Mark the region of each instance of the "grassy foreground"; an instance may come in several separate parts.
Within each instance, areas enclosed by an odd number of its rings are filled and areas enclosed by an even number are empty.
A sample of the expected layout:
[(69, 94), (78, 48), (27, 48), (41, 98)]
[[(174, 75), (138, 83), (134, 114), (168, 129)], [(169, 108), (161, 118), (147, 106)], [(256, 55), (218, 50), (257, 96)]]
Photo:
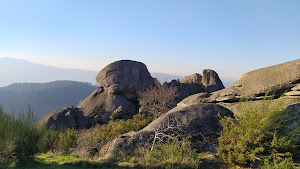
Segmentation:
[[(151, 169), (158, 168), (168, 168), (165, 164), (141, 165), (133, 161), (121, 161), (107, 160), (103, 160), (95, 161), (83, 159), (76, 156), (63, 154), (59, 153), (46, 153), (44, 154), (36, 155), (33, 163), (29, 166), (24, 167), (20, 166), (16, 166), (14, 162), (7, 168), (10, 169), (79, 169), (83, 168), (88, 169), (96, 168), (105, 169), (134, 169), (147, 168)], [(219, 164), (212, 162), (203, 162), (201, 168), (210, 169), (216, 168), (220, 168)], [(209, 156), (208, 159), (211, 160), (211, 154), (199, 154), (199, 157)]]
[(63, 155), (59, 153), (45, 153), (47, 154), (42, 154), (35, 156), (34, 162), (32, 165), (24, 167), (20, 166), (15, 166), (15, 164), (11, 164), (8, 169), (61, 169), (79, 169), (83, 168), (88, 169), (92, 168), (111, 169), (132, 168), (139, 168), (132, 163), (119, 162), (111, 161), (91, 161), (77, 157), (78, 156), (68, 155)]

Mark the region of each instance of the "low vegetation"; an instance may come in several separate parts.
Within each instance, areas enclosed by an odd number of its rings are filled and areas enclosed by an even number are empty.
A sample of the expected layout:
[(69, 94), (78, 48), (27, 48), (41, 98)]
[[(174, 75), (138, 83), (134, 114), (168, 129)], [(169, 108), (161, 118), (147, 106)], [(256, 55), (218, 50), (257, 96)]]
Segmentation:
[(29, 107), (27, 113), (19, 115), (18, 117), (11, 115), (5, 114), (0, 106), (0, 163), (15, 163), (18, 165), (24, 165), (30, 163), (34, 157), (36, 153), (40, 152), (44, 139), (43, 134), (45, 130), (44, 128), (35, 125), (35, 121), (33, 113)]
[(139, 93), (139, 101), (142, 111), (146, 112), (155, 118), (157, 118), (163, 114), (167, 112), (176, 106), (177, 102), (177, 98), (178, 94), (176, 88), (172, 86), (169, 87), (165, 85), (160, 85), (162, 86), (155, 86), (148, 89)]
[(146, 150), (142, 148), (138, 149), (134, 152), (132, 157), (129, 161), (140, 164), (140, 166), (146, 166), (150, 168), (163, 168), (174, 169), (179, 168), (177, 169), (186, 168), (200, 168), (201, 164), (201, 161), (197, 152), (196, 153), (196, 149), (192, 149), (191, 146), (189, 139), (185, 139), (181, 141), (180, 141), (175, 138), (171, 139), (169, 139), (166, 143), (162, 144), (156, 145), (152, 151), (150, 150)]
[(102, 144), (102, 145), (106, 143), (116, 137), (122, 134), (132, 131), (137, 131), (143, 128), (149, 124), (151, 121), (152, 123), (152, 117), (150, 116), (146, 116), (146, 114), (141, 114), (139, 113), (135, 115), (134, 114), (133, 119), (129, 119), (126, 121), (117, 122), (113, 122), (109, 124), (105, 124), (99, 127), (96, 134), (97, 138), (99, 139)]
[(293, 167), (292, 157), (299, 157), (300, 150), (297, 142), (300, 132), (300, 126), (296, 127), (290, 127), (296, 115), (283, 109), (283, 100), (262, 100), (259, 105), (251, 105), (246, 102), (241, 102), (241, 115), (234, 118), (228, 117), (221, 119), (221, 124), (224, 130), (220, 133), (218, 151), (218, 156), (224, 163), (232, 165), (239, 165), (249, 167), (257, 167), (262, 164), (264, 168), (275, 168), (281, 166), (286, 166), (283, 168), (289, 168)]
[[(150, 116), (145, 115), (147, 114), (143, 114), (137, 113), (139, 114), (134, 115), (132, 119), (129, 119), (125, 121), (112, 121), (108, 124), (104, 124), (100, 126), (96, 126), (87, 130), (83, 130), (79, 132), (78, 147), (77, 145), (75, 149), (80, 151), (81, 153), (77, 155), (79, 155), (83, 157), (89, 157), (97, 155), (98, 154), (94, 151), (99, 152), (100, 149), (107, 143), (122, 134), (132, 131), (137, 131), (143, 128), (149, 124), (154, 119)], [(90, 150), (90, 148), (94, 148), (93, 152), (85, 152)], [(86, 151), (81, 151), (79, 150), (84, 150)]]

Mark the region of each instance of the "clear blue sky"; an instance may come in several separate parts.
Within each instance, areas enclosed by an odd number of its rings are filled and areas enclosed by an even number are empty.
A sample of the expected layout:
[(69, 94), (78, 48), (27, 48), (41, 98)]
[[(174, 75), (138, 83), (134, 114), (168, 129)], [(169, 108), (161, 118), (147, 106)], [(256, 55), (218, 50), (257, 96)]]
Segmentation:
[(202, 73), (202, 69), (209, 68), (216, 70), (221, 77), (237, 79), (243, 73), (256, 69), (300, 58), (300, 0), (294, 0), (175, 0), (45, 0), (0, 0), (0, 57), (11, 57), (22, 58), (41, 63), (66, 67), (99, 70), (108, 63), (122, 59), (130, 59), (144, 62), (152, 72), (162, 72), (181, 75), (187, 75), (196, 72)]

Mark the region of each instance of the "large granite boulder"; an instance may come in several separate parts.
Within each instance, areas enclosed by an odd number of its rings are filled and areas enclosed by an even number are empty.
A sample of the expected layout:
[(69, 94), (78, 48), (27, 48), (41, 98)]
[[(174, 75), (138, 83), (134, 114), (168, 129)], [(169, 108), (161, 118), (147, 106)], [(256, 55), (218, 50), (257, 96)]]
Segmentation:
[[(207, 102), (233, 102), (237, 101), (242, 97), (247, 97), (251, 99), (259, 99), (267, 93), (273, 94), (279, 96), (289, 91), (299, 83), (300, 83), (300, 59), (292, 61), (272, 66), (256, 70), (249, 72), (241, 76), (241, 78), (231, 86), (225, 89), (218, 91), (214, 92), (208, 100), (207, 98)], [(298, 92), (294, 92), (294, 93), (290, 95), (293, 95)]]
[(203, 103), (205, 104), (200, 104), (184, 107), (177, 106), (151, 123), (143, 129), (137, 132), (132, 132), (124, 134), (119, 137), (106, 145), (101, 151), (105, 156), (107, 158), (119, 155), (124, 152), (133, 151), (137, 147), (150, 148), (154, 141), (155, 136), (160, 137), (163, 139), (163, 135), (176, 136), (179, 138), (184, 137), (191, 135), (192, 145), (200, 152), (216, 152), (215, 146), (217, 143), (218, 134), (221, 130), (218, 114), (222, 117), (227, 116), (233, 116), (233, 113), (225, 107), (215, 104), (207, 103)]
[[(66, 115), (69, 110), (69, 108), (55, 111), (49, 114), (39, 122), (48, 126), (54, 125), (58, 128), (62, 127), (69, 128), (87, 128), (98, 123), (107, 123), (111, 120), (132, 118), (138, 111), (137, 91), (144, 90), (154, 85), (155, 81), (150, 75), (145, 65), (141, 62), (126, 60), (121, 60), (110, 64), (100, 71), (96, 78), (97, 82), (102, 86), (97, 89), (89, 96), (81, 101), (76, 108), (76, 112), (80, 112), (80, 115), (71, 115)], [(76, 120), (77, 116), (80, 123), (80, 126)]]
[(136, 91), (140, 90), (144, 90), (148, 88), (149, 86), (153, 86), (154, 85), (154, 81), (147, 69), (146, 65), (140, 62), (128, 60), (120, 60), (122, 61), (117, 61), (108, 65), (100, 71), (96, 78), (97, 83), (99, 83), (102, 87), (107, 88), (112, 92), (115, 94), (121, 94), (125, 95), (129, 99), (136, 99), (137, 95), (136, 96)]

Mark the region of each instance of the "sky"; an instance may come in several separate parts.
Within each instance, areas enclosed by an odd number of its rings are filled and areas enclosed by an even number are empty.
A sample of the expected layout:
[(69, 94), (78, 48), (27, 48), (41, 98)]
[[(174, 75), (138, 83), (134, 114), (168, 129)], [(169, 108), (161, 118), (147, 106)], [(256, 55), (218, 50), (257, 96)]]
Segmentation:
[(136, 60), (145, 63), (150, 71), (184, 76), (196, 73), (202, 73), (202, 70), (207, 68), (215, 70), (221, 78), (237, 80), (242, 74), (252, 70), (269, 66), (293, 60), (300, 58), (300, 0), (294, 0), (150, 0), (0, 0), (0, 57), (22, 58), (37, 63), (67, 68), (76, 68), (99, 71), (106, 65), (117, 60), (125, 59)]

